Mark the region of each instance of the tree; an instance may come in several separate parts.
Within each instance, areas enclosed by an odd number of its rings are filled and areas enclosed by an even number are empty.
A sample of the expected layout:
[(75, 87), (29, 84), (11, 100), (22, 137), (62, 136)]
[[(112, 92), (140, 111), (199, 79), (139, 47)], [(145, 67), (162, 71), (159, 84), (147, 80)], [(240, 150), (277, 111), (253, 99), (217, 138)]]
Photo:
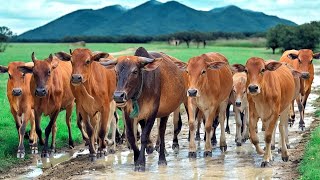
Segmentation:
[(275, 49), (279, 48), (280, 46), (279, 38), (280, 34), (279, 29), (280, 31), (282, 25), (278, 25), (278, 26), (272, 28), (268, 31), (266, 36), (267, 42), (267, 48), (271, 48), (273, 52), (274, 55), (275, 53)]
[(175, 37), (181, 41), (182, 41), (186, 42), (188, 49), (190, 44), (190, 43), (193, 38), (193, 33), (189, 32), (177, 32), (179, 33), (175, 33), (174, 36)]
[(0, 26), (0, 52), (4, 52), (7, 46), (9, 41), (13, 35), (12, 31), (7, 27), (3, 26)]

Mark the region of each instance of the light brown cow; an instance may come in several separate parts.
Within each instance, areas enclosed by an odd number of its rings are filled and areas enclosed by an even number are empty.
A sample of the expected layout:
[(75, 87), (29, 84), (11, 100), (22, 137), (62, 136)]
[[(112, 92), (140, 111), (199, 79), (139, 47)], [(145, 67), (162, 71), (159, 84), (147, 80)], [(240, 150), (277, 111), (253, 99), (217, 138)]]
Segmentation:
[(17, 155), (17, 158), (24, 158), (25, 154), (24, 141), (25, 130), (29, 120), (30, 120), (31, 128), (30, 132), (29, 143), (31, 150), (31, 154), (36, 154), (38, 150), (37, 145), (37, 137), (35, 129), (34, 114), (33, 108), (34, 108), (33, 98), (30, 92), (30, 85), (31, 75), (22, 73), (18, 70), (18, 66), (28, 66), (33, 65), (33, 63), (15, 62), (10, 62), (8, 67), (4, 66), (0, 66), (0, 73), (8, 73), (9, 77), (7, 83), (7, 97), (9, 101), (10, 105), (10, 109), (16, 124), (16, 127), (18, 131), (19, 139), (19, 143)]
[[(106, 148), (107, 144), (105, 140), (109, 128), (110, 122), (114, 120), (115, 103), (112, 98), (116, 85), (116, 76), (114, 71), (106, 69), (97, 62), (102, 58), (108, 57), (109, 53), (98, 53), (94, 55), (89, 49), (79, 48), (71, 52), (71, 55), (63, 52), (56, 53), (56, 56), (65, 61), (72, 61), (72, 75), (69, 76), (69, 81), (71, 76), (72, 91), (76, 99), (78, 111), (83, 119), (89, 139), (89, 149), (90, 153), (89, 157), (92, 162), (97, 158), (97, 152), (99, 157), (102, 157), (107, 154)], [(96, 143), (94, 129), (98, 128), (97, 132), (98, 134), (98, 153), (94, 145)], [(94, 118), (97, 113), (101, 114), (98, 126), (94, 124)], [(110, 153), (114, 153), (114, 149), (110, 149)], [(115, 139), (113, 139), (113, 143), (115, 143)]]
[[(227, 59), (222, 55), (218, 53), (207, 53), (190, 59), (187, 64), (180, 62), (176, 63), (180, 68), (186, 70), (188, 74), (188, 89), (187, 93), (188, 97), (188, 109), (190, 134), (189, 157), (192, 158), (196, 158), (195, 129), (196, 111), (198, 107), (203, 113), (205, 118), (206, 142), (205, 146), (204, 157), (212, 156), (211, 132), (213, 121), (218, 115), (221, 127), (224, 127), (225, 115), (226, 108), (232, 88), (232, 73), (229, 67)], [(224, 128), (221, 128), (220, 144), (220, 148), (222, 151), (226, 151), (227, 147)]]
[[(41, 156), (44, 157), (49, 157), (49, 151), (48, 146), (49, 136), (52, 131), (52, 136), (51, 151), (54, 152), (55, 150), (55, 138), (57, 129), (56, 124), (56, 120), (58, 115), (61, 110), (66, 109), (66, 122), (68, 127), (69, 137), (69, 147), (74, 147), (73, 143), (71, 131), (71, 116), (72, 110), (74, 103), (74, 97), (71, 91), (70, 84), (71, 67), (71, 63), (61, 61), (56, 57), (50, 54), (48, 58), (44, 60), (36, 60), (34, 53), (32, 53), (32, 60), (34, 63), (34, 67), (26, 66), (19, 66), (20, 71), (24, 73), (33, 73), (30, 84), (30, 91), (33, 96), (34, 100), (34, 106), (36, 127), (36, 131), (38, 136), (40, 140), (40, 144), (44, 146)], [(43, 141), (42, 136), (42, 131), (40, 125), (41, 116), (42, 114), (50, 116), (50, 121), (45, 130), (45, 142)]]
[[(245, 66), (238, 64), (232, 66), (237, 72), (247, 72), (248, 76), (247, 83), (248, 91), (249, 111), (250, 117), (249, 124), (250, 136), (251, 142), (256, 146), (256, 151), (260, 154), (264, 154), (263, 162), (261, 163), (261, 167), (265, 167), (269, 165), (270, 160), (272, 159), (271, 146), (272, 135), (274, 131), (280, 114), (280, 122), (279, 129), (281, 137), (281, 145), (282, 161), (288, 161), (288, 155), (285, 136), (286, 136), (285, 127), (286, 123), (288, 123), (288, 116), (290, 104), (294, 98), (295, 92), (295, 83), (291, 70), (285, 66), (281, 66), (282, 63), (273, 61), (267, 63), (261, 58), (253, 57), (248, 59)], [(262, 150), (259, 145), (259, 140), (256, 131), (256, 127), (259, 117), (266, 126), (265, 137), (266, 151)]]
[[(296, 102), (297, 102), (300, 114), (299, 129), (300, 127), (303, 131), (305, 127), (304, 118), (304, 108), (305, 108), (308, 97), (311, 91), (311, 87), (314, 77), (314, 67), (312, 61), (314, 59), (320, 59), (320, 53), (316, 53), (314, 54), (312, 50), (306, 49), (305, 49), (298, 50), (291, 50), (285, 51), (280, 59), (280, 62), (285, 62), (292, 65), (294, 69), (302, 73), (301, 80), (301, 85), (302, 89), (301, 92), (301, 96), (296, 97)], [(293, 123), (295, 118), (294, 107), (294, 101), (292, 102), (291, 115), (291, 126)]]

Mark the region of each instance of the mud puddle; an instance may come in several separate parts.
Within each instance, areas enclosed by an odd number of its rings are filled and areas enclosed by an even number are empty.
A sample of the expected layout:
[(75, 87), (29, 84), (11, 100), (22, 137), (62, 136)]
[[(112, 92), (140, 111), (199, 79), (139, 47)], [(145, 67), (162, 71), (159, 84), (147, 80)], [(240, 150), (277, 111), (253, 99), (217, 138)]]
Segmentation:
[[(29, 166), (30, 172), (17, 176), (13, 176), (14, 179), (81, 179), (161, 179), (201, 179), (205, 178), (230, 179), (297, 179), (298, 173), (296, 169), (297, 165), (300, 161), (302, 156), (305, 142), (303, 139), (309, 129), (313, 119), (312, 115), (315, 110), (311, 103), (319, 96), (315, 94), (311, 94), (306, 107), (305, 120), (306, 131), (302, 132), (298, 127), (299, 113), (296, 112), (296, 121), (293, 127), (289, 128), (289, 143), (291, 147), (289, 150), (289, 162), (282, 162), (280, 153), (278, 155), (278, 147), (279, 133), (277, 128), (276, 139), (276, 150), (273, 151), (274, 160), (271, 168), (260, 168), (262, 157), (257, 154), (252, 144), (248, 141), (238, 148), (234, 142), (235, 136), (235, 122), (233, 114), (231, 112), (230, 121), (231, 134), (226, 134), (228, 147), (227, 152), (222, 153), (218, 147), (213, 147), (213, 158), (203, 158), (204, 145), (203, 136), (204, 127), (201, 127), (201, 141), (198, 141), (197, 159), (193, 160), (188, 158), (188, 149), (189, 143), (187, 140), (188, 134), (187, 115), (183, 114), (183, 127), (179, 137), (180, 150), (176, 154), (171, 148), (172, 143), (173, 125), (170, 117), (166, 133), (167, 166), (158, 166), (158, 154), (155, 150), (152, 155), (146, 155), (146, 173), (134, 172), (133, 153), (127, 149), (124, 145), (118, 146), (115, 154), (106, 156), (104, 159), (98, 159), (95, 163), (88, 162), (88, 150), (83, 145), (73, 150), (57, 154), (51, 158), (46, 159), (42, 159), (38, 156), (34, 156), (32, 165)], [(260, 132), (261, 126), (261, 122), (259, 122), (259, 132), (260, 146), (264, 147), (264, 132)], [(320, 86), (320, 77), (316, 75), (312, 88)], [(157, 132), (155, 127), (152, 132), (154, 140)], [(219, 142), (220, 126), (217, 131), (218, 144)], [(315, 70), (320, 70), (318, 65)]]

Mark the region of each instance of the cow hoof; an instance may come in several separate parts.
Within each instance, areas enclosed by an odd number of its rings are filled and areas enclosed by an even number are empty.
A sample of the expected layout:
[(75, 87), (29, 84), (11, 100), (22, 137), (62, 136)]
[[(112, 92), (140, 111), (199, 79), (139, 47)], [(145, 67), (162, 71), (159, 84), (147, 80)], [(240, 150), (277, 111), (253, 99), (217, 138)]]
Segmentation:
[(97, 155), (95, 154), (89, 154), (89, 161), (94, 162), (97, 160)]
[(159, 160), (158, 163), (159, 166), (166, 166), (167, 165), (167, 161), (165, 159), (163, 160)]
[(281, 148), (279, 148), (278, 151), (279, 155), (281, 152)]
[(180, 151), (179, 150), (179, 144), (177, 143), (173, 143), (172, 145), (172, 149), (176, 152)]
[(270, 167), (271, 165), (269, 162), (265, 161), (261, 163), (261, 167), (263, 168), (266, 167)]
[(217, 140), (211, 140), (211, 142), (212, 146), (216, 146), (217, 144)]
[(249, 139), (247, 138), (243, 138), (242, 141), (244, 143)]
[(241, 146), (243, 144), (241, 142), (237, 142), (236, 144), (237, 146)]
[(212, 152), (210, 151), (205, 151), (204, 153), (204, 157), (212, 157)]
[(122, 145), (123, 143), (123, 139), (118, 137), (118, 138), (115, 139), (117, 145)]
[(31, 149), (31, 154), (38, 154), (38, 147), (34, 146), (32, 146)]
[(161, 146), (157, 145), (156, 144), (155, 149), (159, 154), (160, 150), (160, 147)]
[(188, 155), (189, 158), (195, 159), (197, 156), (196, 152), (189, 152)]
[(226, 127), (225, 130), (226, 133), (230, 134), (230, 128), (228, 127)]
[(143, 172), (145, 172), (145, 166), (143, 165), (138, 164), (134, 166), (136, 167), (135, 168), (134, 171)]
[(220, 146), (220, 150), (223, 152), (225, 152), (227, 150), (227, 146)]
[(275, 150), (275, 145), (271, 145), (271, 150)]
[(306, 130), (305, 129), (305, 125), (303, 124), (299, 124), (299, 129), (302, 131)]
[(195, 140), (198, 141), (202, 140), (201, 139), (200, 134), (196, 134)]
[(115, 154), (115, 150), (112, 148), (113, 149), (109, 149), (108, 152), (110, 154)]
[(146, 148), (147, 155), (148, 154), (152, 154), (154, 150), (154, 147), (152, 145), (148, 145)]
[(286, 145), (288, 150), (289, 148), (290, 150), (290, 145), (289, 144)]
[(49, 152), (45, 151), (46, 152), (42, 152), (41, 155), (42, 158), (49, 158), (50, 156)]
[(22, 159), (25, 157), (25, 151), (23, 150), (18, 150), (17, 154), (17, 158)]
[(265, 127), (263, 127), (262, 126), (261, 131), (265, 131)]
[(282, 159), (285, 163), (286, 162), (290, 159), (289, 158), (287, 155), (286, 157), (282, 157)]

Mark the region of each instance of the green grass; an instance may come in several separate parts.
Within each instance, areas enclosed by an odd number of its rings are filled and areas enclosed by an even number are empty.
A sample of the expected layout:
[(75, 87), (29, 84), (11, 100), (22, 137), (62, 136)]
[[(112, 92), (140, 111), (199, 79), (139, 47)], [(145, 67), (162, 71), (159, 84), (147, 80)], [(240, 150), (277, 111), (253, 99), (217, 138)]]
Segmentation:
[[(98, 43), (87, 44), (87, 47), (94, 51), (116, 52), (125, 50), (129, 48), (137, 48), (141, 46), (145, 47), (147, 50), (156, 51), (161, 51), (173, 56), (186, 62), (191, 57), (208, 52), (218, 52), (224, 54), (229, 60), (231, 64), (236, 63), (244, 63), (249, 58), (253, 56), (261, 57), (267, 59), (279, 59), (280, 54), (273, 55), (270, 50), (263, 48), (214, 46), (209, 44), (205, 49), (201, 47), (198, 49), (194, 44), (188, 49), (184, 43), (179, 46), (171, 46), (165, 43), (157, 42), (153, 43), (145, 44), (115, 44), (111, 43), (107, 44), (106, 43), (96, 44)], [(17, 133), (13, 119), (9, 109), (9, 104), (6, 95), (6, 84), (8, 76), (7, 74), (0, 74), (0, 101), (1, 105), (0, 112), (0, 173), (11, 167), (16, 163), (22, 161), (16, 158), (16, 154), (18, 142), (18, 138)], [(69, 48), (75, 49), (68, 44), (61, 44), (57, 43), (53, 44), (47, 43), (12, 43), (4, 53), (0, 53), (0, 65), (6, 65), (12, 61), (31, 61), (31, 53), (34, 51), (36, 55), (39, 59), (46, 58), (51, 53), (62, 51), (69, 52)], [(65, 110), (59, 114), (57, 121), (58, 132), (57, 130), (57, 148), (66, 147), (68, 142), (68, 133), (65, 121)], [(76, 125), (76, 117), (74, 112), (72, 118), (72, 127), (73, 137), (77, 143), (81, 142), (81, 135)], [(42, 118), (42, 124), (41, 124), (43, 131), (48, 122), (48, 117)], [(30, 153), (28, 145), (26, 140), (25, 142), (27, 153)]]

